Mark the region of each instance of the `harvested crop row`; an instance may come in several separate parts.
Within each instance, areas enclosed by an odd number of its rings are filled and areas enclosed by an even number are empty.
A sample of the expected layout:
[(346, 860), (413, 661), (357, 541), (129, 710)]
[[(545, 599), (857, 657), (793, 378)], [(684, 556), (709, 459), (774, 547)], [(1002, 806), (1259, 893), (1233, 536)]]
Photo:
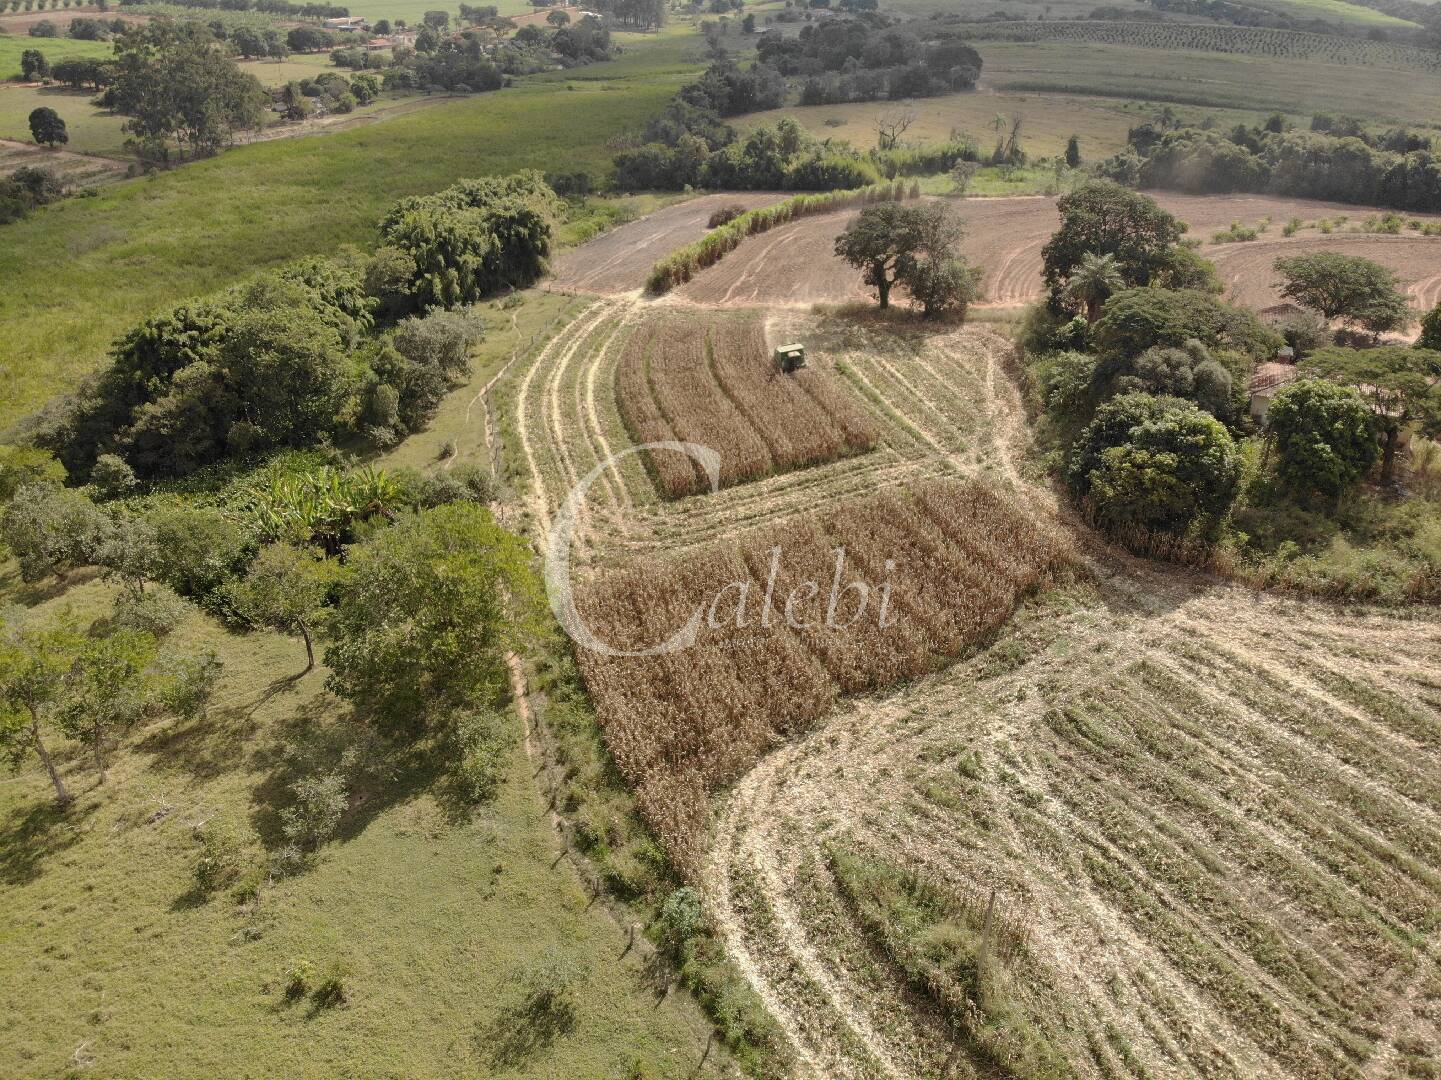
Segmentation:
[(890, 492), (752, 536), (739, 548), (718, 544), (674, 561), (629, 568), (585, 586), (577, 603), (594, 635), (616, 652), (655, 649), (693, 620), (697, 631), (690, 646), (649, 656), (616, 656), (578, 647), (579, 661), (616, 764), (637, 791), (641, 809), (679, 867), (693, 877), (701, 868), (710, 794), (732, 781), (786, 737), (813, 726), (841, 693), (879, 687), (932, 670), (1008, 619), (1021, 591), (1035, 586), (1071, 558), (1062, 536), (970, 482), (937, 482), (910, 493)]
[[(876, 444), (876, 431), (861, 406), (824, 372), (807, 369), (788, 375), (777, 374), (768, 354), (763, 327), (755, 315), (721, 317), (709, 323), (693, 316), (672, 314), (651, 320), (633, 334), (617, 370), (616, 399), (622, 416), (636, 443), (683, 441), (711, 448), (720, 454), (720, 486), (729, 486), (871, 450)], [(657, 488), (667, 499), (708, 492), (710, 480), (692, 460), (673, 450), (646, 453)]]

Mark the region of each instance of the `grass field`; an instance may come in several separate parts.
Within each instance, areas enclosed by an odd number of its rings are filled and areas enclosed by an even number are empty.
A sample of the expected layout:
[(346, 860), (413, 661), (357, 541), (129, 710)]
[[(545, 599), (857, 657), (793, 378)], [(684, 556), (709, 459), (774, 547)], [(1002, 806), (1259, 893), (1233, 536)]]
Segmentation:
[(27, 117), (33, 109), (43, 106), (53, 108), (65, 122), (69, 139), (66, 148), (74, 152), (97, 154), (115, 157), (124, 156), (123, 117), (97, 108), (91, 103), (95, 95), (90, 91), (74, 91), (52, 86), (0, 85), (0, 137), (32, 143)]
[(21, 76), (20, 56), (27, 49), (39, 49), (51, 64), (61, 59), (78, 58), (110, 59), (113, 54), (111, 43), (57, 38), (34, 38), (23, 32), (15, 33), (0, 33), (0, 80), (16, 79)]
[[(1413, 24), (1360, 5), (1348, 3), (1343, 0), (1259, 0), (1251, 6), (1273, 9), (1298, 18), (1318, 18), (1337, 23), (1363, 27), (1382, 26), (1414, 28)], [(1086, 0), (1012, 0), (1005, 8), (1007, 14), (1024, 19), (1051, 18), (1059, 19), (1084, 18), (1098, 6)], [(985, 0), (891, 0), (885, 7), (889, 10), (909, 14), (958, 13), (968, 18), (982, 18), (997, 10), (995, 4)], [(1137, 3), (1136, 11), (1153, 11), (1147, 4)]]
[[(304, 666), (298, 642), (266, 633), (232, 635), (197, 613), (176, 631), (179, 648), (217, 648), (227, 668), (210, 716), (192, 725), (154, 724), (130, 739), (103, 790), (94, 790), (76, 749), (62, 748), (78, 805), (63, 819), (53, 814), (42, 770), (0, 781), (0, 1005), (0, 1071), (11, 1078), (53, 1076), (81, 1066), (98, 1075), (200, 1077), (234, 1073), (240, 1063), (257, 1074), (294, 1076), (503, 1074), (508, 1076), (614, 1078), (640, 1067), (659, 1075), (690, 1075), (705, 1049), (709, 1026), (683, 995), (658, 1003), (638, 952), (620, 960), (626, 933), (583, 893), (569, 864), (555, 865), (559, 850), (515, 722), (499, 795), (475, 815), (457, 816), (439, 796), (428, 771), (403, 754), (383, 754), (376, 772), (356, 782), (353, 809), (315, 867), (268, 890), (258, 905), (240, 907), (224, 893), (206, 901), (194, 894), (195, 822), (220, 820), (244, 831), (274, 829), (274, 800), (307, 760), (329, 762), (358, 732), (323, 686), (323, 669), (290, 684), (284, 678)], [(530, 1028), (518, 1014), (517, 975), (550, 954), (565, 956), (578, 969), (573, 1029)], [(287, 972), (303, 959), (322, 973), (335, 964), (347, 969), (345, 1007), (324, 1009), (284, 996)], [(41, 608), (91, 618), (104, 610), (110, 587), (91, 581), (57, 591)], [(6, 576), (7, 600), (20, 596)]]
[[(437, 105), (406, 117), (316, 139), (283, 140), (247, 146), (145, 181), (118, 186), (97, 199), (65, 203), (7, 228), (7, 241), (17, 255), (0, 265), (0, 320), (8, 329), (0, 361), (6, 385), (0, 423), (10, 422), (98, 363), (111, 337), (146, 313), (301, 255), (333, 251), (342, 244), (371, 244), (375, 222), (393, 200), (405, 194), (436, 190), (462, 176), (502, 173), (525, 167), (603, 170), (610, 160), (608, 140), (659, 110), (683, 75), (645, 80), (641, 63), (632, 55), (620, 75), (609, 81), (597, 65), (584, 82), (535, 84)], [(38, 274), (47, 282), (43, 292), (31, 288)], [(54, 261), (55, 251), (67, 252), (63, 265)]]
[[(1061, 155), (1071, 134), (1079, 135), (1083, 159), (1098, 160), (1125, 147), (1127, 129), (1141, 121), (1141, 103), (1061, 94), (1001, 93), (965, 93), (918, 99), (909, 103), (917, 118), (903, 138), (919, 142), (945, 140), (955, 131), (970, 136), (987, 152), (996, 140), (995, 118), (1002, 116), (1008, 122), (1018, 115), (1023, 120), (1022, 146), (1033, 158)], [(801, 106), (746, 115), (736, 123), (743, 130), (774, 123), (784, 116), (792, 116), (817, 138), (841, 138), (862, 149), (876, 145), (876, 118), (889, 107), (884, 101), (827, 106)], [(1223, 126), (1257, 122), (1264, 114), (1249, 110), (1206, 110), (1184, 107), (1175, 111), (1183, 122), (1214, 114)]]
[(1246, 55), (1181, 53), (1132, 47), (1075, 43), (984, 43), (980, 47), (984, 63), (983, 86), (1000, 91), (1061, 93), (1308, 115), (1324, 111), (1425, 126), (1435, 123), (1434, 101), (1441, 90), (1441, 76), (1411, 71), (1367, 69), (1316, 62)]

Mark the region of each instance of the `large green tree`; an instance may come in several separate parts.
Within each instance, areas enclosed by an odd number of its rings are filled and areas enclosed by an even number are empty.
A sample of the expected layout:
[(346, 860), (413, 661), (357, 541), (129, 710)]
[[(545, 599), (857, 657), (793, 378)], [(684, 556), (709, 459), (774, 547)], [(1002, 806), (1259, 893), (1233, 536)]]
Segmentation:
[(35, 143), (52, 147), (68, 143), (68, 132), (65, 122), (54, 109), (47, 106), (41, 106), (31, 111), (28, 118), (29, 128)]
[(1160, 398), (1141, 403), (1134, 400), (1147, 395), (1124, 395), (1102, 406), (1082, 438), (1092, 464), (1083, 478), (1088, 499), (1099, 521), (1120, 533), (1184, 533), (1198, 523), (1214, 520), (1229, 508), (1239, 488), (1243, 464), (1230, 436), (1218, 421), (1189, 402)]
[(1331, 251), (1276, 259), (1274, 266), (1282, 279), (1281, 294), (1331, 320), (1339, 319), (1350, 325), (1358, 326), (1377, 334), (1402, 327), (1409, 321), (1411, 314), (1395, 273), (1369, 259)]
[(241, 72), (225, 49), (202, 23), (177, 23), (162, 19), (126, 29), (116, 40), (114, 81), (105, 96), (107, 104), (128, 118), (126, 126), (139, 153), (149, 161), (162, 164), (170, 161), (172, 143), (193, 156), (211, 155), (232, 142), (239, 132), (262, 127), (269, 98), (257, 78)]
[(955, 260), (955, 248), (964, 234), (963, 225), (951, 209), (944, 203), (927, 203), (915, 205), (889, 201), (865, 207), (855, 221), (835, 240), (835, 253), (862, 272), (865, 284), (875, 289), (881, 309), (888, 308), (893, 285), (917, 274), (923, 262), (931, 265), (917, 276), (924, 290), (936, 285), (936, 296), (949, 291), (951, 285), (963, 285), (961, 272), (941, 269)]
[(159, 676), (153, 667), (157, 655), (155, 638), (139, 630), (118, 629), (104, 636), (83, 638), (72, 662), (55, 713), (58, 725), (67, 735), (84, 743), (91, 752), (101, 784), (106, 778), (110, 753), (116, 740), (139, 721), (149, 707), (158, 701)]
[(1042, 249), (1045, 282), (1056, 302), (1064, 303), (1066, 286), (1087, 255), (1113, 256), (1128, 286), (1151, 285), (1177, 265), (1177, 247), (1185, 230), (1184, 224), (1158, 206), (1153, 199), (1105, 179), (1086, 182), (1057, 201), (1062, 224)]
[(408, 516), (351, 550), (347, 576), (329, 623), (325, 661), (332, 670), (330, 685), (370, 716), (388, 724), (414, 729), (428, 717), (439, 721), (456, 708), (495, 702), (507, 686), (506, 657), (536, 627), (537, 589), (526, 544), (497, 525), (487, 511), (470, 503), (455, 503)]
[(1413, 426), (1430, 435), (1441, 427), (1441, 354), (1433, 350), (1398, 346), (1387, 346), (1369, 349), (1356, 349), (1336, 347), (1319, 350), (1301, 364), (1302, 372), (1355, 388), (1370, 410), (1382, 443), (1382, 482), (1390, 484), (1394, 479), (1396, 452), (1402, 433)]
[(1278, 392), (1266, 412), (1267, 430), (1277, 452), (1276, 476), (1290, 493), (1304, 501), (1317, 494), (1335, 499), (1365, 476), (1377, 458), (1378, 448), (1372, 413), (1356, 389), (1319, 379), (1300, 379)]

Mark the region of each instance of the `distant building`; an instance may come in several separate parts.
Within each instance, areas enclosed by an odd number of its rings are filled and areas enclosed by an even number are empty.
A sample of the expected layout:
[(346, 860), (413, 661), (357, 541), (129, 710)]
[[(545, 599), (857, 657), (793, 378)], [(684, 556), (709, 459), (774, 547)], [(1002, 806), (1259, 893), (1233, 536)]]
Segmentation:
[(1259, 425), (1263, 423), (1272, 400), (1280, 390), (1298, 377), (1298, 370), (1293, 362), (1277, 362), (1265, 362), (1257, 366), (1248, 385), (1250, 400), (1250, 413), (1252, 420)]
[(369, 24), (363, 17), (349, 17), (334, 18), (325, 20), (324, 27), (328, 30), (345, 32), (358, 31), (365, 31), (369, 29)]

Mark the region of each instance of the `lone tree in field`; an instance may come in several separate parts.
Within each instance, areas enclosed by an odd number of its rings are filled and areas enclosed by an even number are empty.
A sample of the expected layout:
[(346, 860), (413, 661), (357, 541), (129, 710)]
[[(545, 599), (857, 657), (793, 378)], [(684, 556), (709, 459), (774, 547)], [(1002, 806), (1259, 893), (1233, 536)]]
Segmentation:
[(864, 273), (864, 283), (876, 289), (880, 308), (888, 308), (892, 286), (915, 274), (922, 260), (952, 260), (954, 249), (963, 234), (963, 225), (944, 203), (908, 206), (893, 201), (865, 207), (855, 222), (835, 242), (835, 252)]
[(1373, 415), (1356, 389), (1320, 379), (1300, 379), (1278, 392), (1266, 413), (1268, 435), (1277, 450), (1276, 476), (1289, 491), (1303, 502), (1318, 494), (1335, 500), (1364, 477), (1376, 460), (1378, 449)]
[(305, 647), (307, 663), (301, 675), (309, 673), (315, 666), (313, 629), (325, 603), (330, 586), (335, 579), (332, 564), (288, 544), (276, 543), (262, 548), (243, 580), (233, 585), (232, 598), (239, 613), (252, 622), (286, 633), (300, 634)]
[(1359, 326), (1377, 335), (1406, 325), (1411, 315), (1394, 273), (1369, 259), (1335, 252), (1319, 252), (1312, 254), (1277, 259), (1274, 265), (1283, 280), (1282, 295), (1319, 313), (1328, 320), (1340, 319), (1348, 325)]
[(1099, 316), (1102, 305), (1115, 292), (1126, 287), (1125, 278), (1113, 254), (1100, 255), (1090, 252), (1086, 252), (1066, 283), (1065, 294), (1067, 298), (1083, 305), (1088, 324), (1094, 324)]
[(567, 26), (571, 20), (569, 14), (562, 10), (557, 9), (550, 12), (546, 18), (546, 22), (550, 25), (558, 29)]
[(28, 117), (29, 127), (34, 141), (38, 144), (54, 147), (68, 142), (68, 134), (65, 121), (50, 107), (42, 106), (32, 110)]
[(47, 78), (50, 72), (49, 64), (43, 52), (34, 48), (24, 50), (21, 55), (21, 67), (22, 77), (27, 83)]
[(1431, 434), (1441, 427), (1441, 352), (1398, 345), (1369, 349), (1331, 348), (1319, 350), (1302, 364), (1303, 373), (1354, 387), (1370, 410), (1381, 437), (1382, 459), (1381, 482), (1387, 485), (1394, 481), (1395, 460), (1402, 433), (1414, 425)]
[(1079, 141), (1077, 136), (1073, 134), (1069, 138), (1065, 149), (1064, 158), (1066, 165), (1070, 168), (1075, 169), (1080, 167), (1082, 161), (1079, 148)]
[(1064, 306), (1066, 285), (1087, 254), (1111, 255), (1129, 287), (1158, 283), (1181, 288), (1193, 283), (1166, 280), (1169, 272), (1179, 268), (1178, 243), (1186, 227), (1150, 198), (1104, 179), (1085, 183), (1057, 201), (1062, 223), (1043, 248), (1044, 279), (1056, 307)]

